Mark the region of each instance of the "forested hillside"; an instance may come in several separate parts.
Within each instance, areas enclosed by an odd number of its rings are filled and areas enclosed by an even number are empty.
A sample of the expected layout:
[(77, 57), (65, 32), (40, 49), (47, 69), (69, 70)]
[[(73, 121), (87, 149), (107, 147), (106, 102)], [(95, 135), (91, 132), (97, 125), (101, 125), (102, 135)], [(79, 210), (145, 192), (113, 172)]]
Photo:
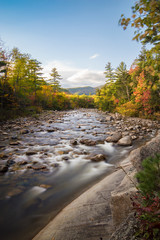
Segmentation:
[(81, 95), (85, 94), (86, 95), (94, 95), (96, 92), (96, 88), (91, 87), (87, 86), (88, 87), (84, 87), (70, 88), (66, 89), (72, 94), (76, 94)]

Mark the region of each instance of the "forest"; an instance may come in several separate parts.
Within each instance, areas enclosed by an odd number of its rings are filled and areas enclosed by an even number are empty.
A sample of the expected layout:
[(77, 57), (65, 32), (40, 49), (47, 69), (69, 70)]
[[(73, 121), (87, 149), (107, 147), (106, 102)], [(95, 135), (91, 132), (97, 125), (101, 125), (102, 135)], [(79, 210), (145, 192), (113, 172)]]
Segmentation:
[(62, 110), (78, 108), (97, 108), (103, 111), (118, 112), (126, 116), (132, 116), (156, 119), (160, 119), (160, 31), (160, 18), (159, 13), (160, 5), (160, 1), (145, 1), (141, 0), (132, 7), (133, 14), (131, 18), (127, 18), (122, 14), (119, 23), (125, 30), (129, 25), (135, 28), (135, 34), (133, 39), (142, 42), (142, 50), (128, 70), (123, 60), (115, 70), (110, 62), (106, 64), (104, 72), (106, 81), (100, 89), (98, 87), (95, 96), (69, 94), (62, 89), (60, 84), (61, 76), (53, 65), (49, 80), (44, 79), (42, 75), (42, 65), (38, 60), (33, 58), (27, 53), (21, 53), (18, 48), (14, 48), (10, 51), (6, 50), (2, 41), (0, 44), (0, 102), (1, 120), (29, 114), (39, 113), (43, 110)]

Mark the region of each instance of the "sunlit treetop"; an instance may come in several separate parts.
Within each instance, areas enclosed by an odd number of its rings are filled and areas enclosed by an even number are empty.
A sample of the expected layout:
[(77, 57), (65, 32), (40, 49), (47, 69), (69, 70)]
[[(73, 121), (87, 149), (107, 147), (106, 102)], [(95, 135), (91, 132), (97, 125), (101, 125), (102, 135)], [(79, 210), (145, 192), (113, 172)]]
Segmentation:
[(160, 48), (160, 0), (140, 0), (134, 3), (136, 4), (132, 7), (132, 15), (130, 18), (126, 18), (122, 13), (121, 18), (119, 21), (120, 25), (122, 25), (124, 29), (125, 30), (130, 24), (130, 26), (135, 28), (134, 36), (133, 40), (141, 41), (143, 43), (149, 43), (154, 45), (153, 50), (159, 50)]

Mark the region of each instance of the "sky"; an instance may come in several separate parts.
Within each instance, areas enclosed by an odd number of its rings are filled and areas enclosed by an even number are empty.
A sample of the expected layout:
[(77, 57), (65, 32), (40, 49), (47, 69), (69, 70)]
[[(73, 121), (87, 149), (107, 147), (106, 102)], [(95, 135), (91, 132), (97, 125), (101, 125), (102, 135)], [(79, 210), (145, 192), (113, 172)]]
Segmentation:
[(113, 68), (117, 68), (121, 61), (124, 61), (129, 69), (131, 65), (138, 55), (141, 49), (141, 44), (132, 40), (134, 33), (134, 29), (129, 28), (125, 31), (117, 24), (123, 12), (127, 17), (131, 16), (131, 7), (135, 1), (133, 0), (0, 0), (0, 38), (10, 50), (14, 47), (18, 47), (22, 53), (29, 53), (34, 58), (38, 60), (42, 63), (44, 75), (46, 79), (50, 77), (50, 73), (52, 68), (56, 67), (62, 78), (61, 83), (61, 87), (75, 87), (90, 86), (95, 87), (105, 84), (105, 78), (104, 73), (106, 64), (110, 61)]

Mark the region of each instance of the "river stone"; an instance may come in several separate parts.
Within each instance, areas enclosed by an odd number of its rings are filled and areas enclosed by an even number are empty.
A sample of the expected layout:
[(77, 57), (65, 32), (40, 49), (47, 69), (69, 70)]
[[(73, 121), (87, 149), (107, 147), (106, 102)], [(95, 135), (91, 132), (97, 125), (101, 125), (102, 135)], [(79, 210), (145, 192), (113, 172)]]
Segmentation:
[(112, 116), (106, 116), (106, 121), (109, 121), (114, 120)]
[(0, 159), (4, 159), (8, 158), (8, 155), (4, 153), (1, 153), (0, 155)]
[(74, 139), (70, 141), (70, 144), (75, 145), (79, 144), (78, 143), (76, 139), (75, 141)]
[(0, 173), (4, 173), (8, 171), (8, 166), (6, 164), (2, 164), (1, 166), (0, 164)]
[(39, 163), (37, 163), (34, 165), (30, 167), (34, 170), (42, 170), (46, 169), (46, 166)]
[(20, 132), (21, 134), (25, 134), (29, 133), (29, 130), (27, 129), (22, 129)]
[(32, 155), (38, 154), (37, 153), (37, 151), (32, 150), (28, 150), (26, 153), (26, 155), (29, 155), (27, 156)]
[(81, 139), (80, 142), (82, 144), (84, 144), (88, 146), (92, 146), (96, 145), (96, 141), (88, 139)]
[(21, 143), (18, 141), (12, 141), (8, 144), (13, 145), (19, 145)]
[(28, 162), (25, 160), (18, 162), (18, 165), (26, 165)]
[(98, 154), (96, 155), (92, 157), (91, 156), (91, 161), (96, 162), (102, 161), (106, 159), (106, 157), (102, 154)]
[(111, 136), (107, 137), (106, 140), (108, 142), (115, 142), (120, 141), (118, 140), (122, 138), (122, 133), (120, 132), (116, 132), (118, 133), (115, 133)]
[(47, 129), (48, 132), (54, 132), (56, 130), (54, 129)]
[(131, 136), (126, 136), (122, 138), (118, 141), (118, 145), (123, 146), (128, 146), (132, 145), (132, 140)]

